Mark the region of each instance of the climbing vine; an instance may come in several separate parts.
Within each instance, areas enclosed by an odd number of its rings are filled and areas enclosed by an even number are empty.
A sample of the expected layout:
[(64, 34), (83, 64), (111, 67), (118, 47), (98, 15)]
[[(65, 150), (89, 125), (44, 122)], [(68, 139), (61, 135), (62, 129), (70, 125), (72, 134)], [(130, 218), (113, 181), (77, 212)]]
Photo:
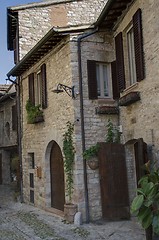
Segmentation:
[(75, 154), (75, 150), (73, 142), (73, 137), (74, 125), (70, 122), (68, 120), (67, 125), (67, 130), (63, 136), (63, 144), (64, 162), (64, 166), (66, 177), (66, 188), (67, 194), (69, 201), (70, 203), (72, 199), (73, 187), (73, 167)]

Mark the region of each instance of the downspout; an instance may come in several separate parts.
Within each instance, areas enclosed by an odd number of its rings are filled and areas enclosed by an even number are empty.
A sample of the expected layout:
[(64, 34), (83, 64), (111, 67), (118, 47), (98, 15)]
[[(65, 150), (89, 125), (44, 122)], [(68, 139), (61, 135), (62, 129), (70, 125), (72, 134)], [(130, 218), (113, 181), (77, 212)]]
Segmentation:
[[(23, 175), (22, 158), (22, 132), (21, 125), (22, 127), (21, 116), (21, 104), (20, 97), (21, 79), (19, 75), (17, 78), (17, 104), (18, 126), (18, 147), (19, 153), (20, 169), (20, 199), (22, 203), (24, 201), (23, 196)], [(17, 21), (16, 44), (17, 53), (16, 51), (17, 57), (17, 63), (18, 63), (20, 59), (19, 52), (19, 21)]]
[[(81, 43), (82, 39), (86, 38), (87, 37), (92, 35), (98, 31), (98, 29), (97, 28), (92, 31), (87, 33), (85, 33), (79, 36), (77, 40), (78, 48), (78, 62), (79, 80), (79, 87), (80, 105), (80, 109), (81, 123), (82, 147), (82, 152), (84, 152), (86, 148), (85, 147), (85, 125), (84, 120), (83, 97), (83, 88), (82, 73), (82, 69), (81, 52)], [(83, 159), (84, 183), (84, 190), (85, 200), (86, 218), (86, 223), (89, 223), (90, 219), (89, 210), (89, 202), (88, 189), (87, 176), (87, 172), (86, 161), (87, 160)]]
[(21, 113), (20, 98), (20, 77), (17, 77), (17, 83), (18, 81), (17, 88), (17, 111), (18, 115), (17, 113), (18, 119), (18, 150), (19, 154), (20, 170), (20, 199), (22, 203), (23, 201), (23, 175), (22, 160), (22, 149), (21, 142), (22, 138), (21, 123), (22, 125), (21, 120)]

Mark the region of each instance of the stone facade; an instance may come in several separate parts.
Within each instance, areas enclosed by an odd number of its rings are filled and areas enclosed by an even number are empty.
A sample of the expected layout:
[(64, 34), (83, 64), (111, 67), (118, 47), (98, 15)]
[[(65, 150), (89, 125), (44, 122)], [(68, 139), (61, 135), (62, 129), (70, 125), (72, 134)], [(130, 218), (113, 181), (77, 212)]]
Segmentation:
[(24, 7), (19, 6), (19, 8), (17, 7), (10, 8), (14, 11), (18, 11), (19, 31), (19, 48), (20, 60), (26, 55), (28, 51), (32, 49), (39, 40), (53, 27), (62, 27), (79, 25), (84, 24), (91, 24), (95, 22), (100, 13), (106, 1), (102, 0), (95, 1), (89, 0), (83, 0), (78, 1), (74, 0), (75, 1), (62, 1), (61, 3), (53, 1), (50, 1), (45, 3), (31, 4)]
[[(6, 91), (0, 91), (4, 93), (3, 94), (0, 98), (0, 160), (1, 168), (0, 166), (1, 171), (0, 172), (1, 184), (8, 184), (12, 181), (11, 174), (12, 174), (10, 164), (11, 164), (11, 160), (13, 156), (17, 155), (17, 132), (13, 125), (14, 120), (11, 118), (13, 118), (12, 107), (15, 107), (16, 103), (16, 97), (15, 90), (14, 86), (8, 85), (6, 86), (5, 87)], [(0, 86), (0, 90), (4, 89), (4, 86)], [(16, 118), (16, 112), (14, 112), (15, 116)]]
[[(78, 67), (77, 43), (71, 36), (71, 40), (67, 39), (64, 46), (58, 47), (58, 51), (55, 49), (47, 56), (40, 61), (23, 76), (22, 87), (23, 91), (21, 102), (23, 103), (22, 107), (23, 111), (22, 116), (23, 121), (22, 126), (23, 137), (22, 142), (23, 156), (23, 173), (24, 195), (24, 199), (29, 202), (30, 190), (29, 186), (28, 161), (28, 154), (34, 152), (35, 158), (35, 166), (40, 166), (42, 169), (42, 178), (39, 180), (36, 176), (36, 170), (29, 169), (29, 173), (33, 172), (35, 176), (34, 180), (35, 198), (35, 205), (50, 208), (50, 152), (50, 148), (52, 141), (57, 142), (61, 149), (63, 145), (62, 141), (62, 137), (66, 129), (66, 122), (70, 121), (75, 124), (75, 129), (74, 138), (76, 153), (74, 171), (74, 193), (73, 200), (78, 206), (78, 211), (82, 212), (83, 218), (85, 220), (85, 207), (84, 190), (83, 167), (82, 146), (81, 131), (80, 100), (78, 94), (75, 100), (70, 99), (67, 95), (62, 96), (54, 94), (51, 90), (60, 82), (61, 83), (70, 86), (75, 86), (75, 91), (79, 93), (78, 72)], [(97, 115), (95, 111), (95, 107), (106, 105), (114, 105), (114, 101), (112, 99), (101, 101), (103, 100), (90, 101), (88, 98), (87, 75), (87, 59), (110, 63), (114, 58), (114, 54), (112, 44), (110, 41), (110, 36), (106, 34), (95, 34), (95, 35), (84, 40), (81, 47), (82, 53), (84, 97), (84, 104), (85, 108), (84, 115), (85, 126), (86, 146), (87, 148), (99, 141), (104, 141), (106, 134), (106, 126), (110, 116), (106, 115)], [(46, 62), (48, 91), (48, 108), (44, 110), (44, 114), (45, 122), (37, 125), (27, 124), (25, 105), (28, 98), (28, 75), (32, 72), (37, 72), (43, 62)], [(99, 176), (98, 170), (93, 171), (88, 168), (88, 180), (90, 212), (91, 219), (97, 219), (101, 217), (101, 212)], [(117, 115), (111, 118), (115, 125), (117, 125), (118, 121)], [(108, 41), (103, 44), (104, 39), (108, 39)], [(40, 189), (40, 191), (36, 191), (36, 189)]]
[[(124, 32), (128, 27), (132, 21), (132, 17), (136, 11), (140, 8), (142, 12), (143, 41), (144, 56), (145, 66), (145, 77), (142, 81), (137, 83), (132, 86), (127, 85), (129, 81), (128, 72), (128, 63), (126, 54), (124, 57), (125, 62), (126, 82), (126, 88), (120, 96), (124, 96), (128, 93), (134, 91), (139, 91), (140, 93), (141, 100), (128, 106), (124, 107), (120, 107), (120, 123), (123, 128), (122, 139), (123, 143), (125, 143), (132, 139), (136, 139), (141, 138), (148, 144), (148, 155), (149, 159), (155, 161), (159, 161), (158, 149), (159, 141), (159, 134), (157, 121), (158, 117), (158, 100), (159, 96), (158, 89), (158, 68), (156, 64), (158, 62), (157, 58), (158, 44), (158, 35), (157, 26), (158, 24), (155, 17), (159, 8), (159, 4), (154, 1), (135, 1), (122, 20), (118, 24), (115, 30), (115, 35), (120, 32)], [(131, 159), (131, 155), (134, 156), (134, 148), (131, 146), (129, 144), (126, 150), (127, 154), (127, 162), (129, 166), (128, 171), (129, 175), (134, 172), (134, 167), (132, 165), (134, 161), (133, 156)], [(131, 192), (130, 196), (130, 200), (132, 200), (135, 194), (131, 191), (132, 187), (130, 182), (129, 184), (129, 188)], [(127, 48), (124, 44), (124, 50)], [(134, 178), (134, 174), (130, 177)]]
[[(130, 202), (131, 202), (135, 194), (136, 182), (134, 143), (132, 140), (142, 138), (147, 144), (150, 151), (149, 157), (152, 157), (154, 161), (158, 159), (159, 155), (158, 146), (159, 142), (157, 123), (158, 113), (157, 108), (158, 98), (158, 70), (156, 67), (157, 59), (158, 43), (157, 20), (155, 19), (159, 5), (154, 1), (134, 1), (118, 21), (112, 33), (101, 31), (84, 38), (81, 42), (82, 77), (83, 87), (84, 124), (86, 148), (98, 142), (105, 141), (107, 121), (110, 117), (115, 126), (122, 126), (122, 131), (121, 142), (125, 144), (128, 181)], [(74, 187), (73, 202), (78, 205), (78, 209), (82, 214), (84, 220), (85, 218), (85, 206), (83, 168), (82, 145), (81, 123), (79, 87), (79, 76), (77, 35), (69, 35), (55, 48), (21, 76), (21, 91), (20, 95), (21, 99), (22, 114), (21, 118), (23, 135), (22, 142), (22, 150), (24, 197), (25, 201), (30, 202), (30, 190), (34, 191), (34, 202), (36, 206), (51, 209), (50, 157), (53, 144), (55, 141), (62, 151), (63, 142), (62, 140), (66, 127), (66, 122), (71, 121), (75, 126), (74, 137), (75, 151), (76, 149), (74, 171)], [(124, 54), (126, 78), (126, 88), (120, 95), (121, 98), (131, 91), (140, 91), (141, 100), (128, 106), (119, 106), (120, 117), (117, 115), (97, 114), (96, 108), (106, 106), (117, 106), (117, 102), (111, 97), (107, 99), (90, 100), (88, 96), (88, 79), (87, 60), (94, 60), (98, 62), (105, 62), (109, 64), (115, 60), (115, 50), (114, 37), (120, 32), (126, 32), (131, 24), (133, 15), (140, 7), (142, 11), (142, 16), (144, 52), (146, 75), (144, 80), (136, 83), (132, 86), (127, 85), (129, 81), (128, 72), (128, 56)], [(104, 1), (65, 1), (65, 3), (55, 4), (50, 4), (44, 8), (40, 5), (19, 10), (20, 56), (23, 57), (48, 30), (53, 26), (69, 26), (93, 23), (97, 17), (105, 3)], [(25, 106), (28, 98), (28, 78), (29, 74), (38, 72), (43, 63), (46, 63), (47, 75), (47, 84), (48, 106), (44, 111), (44, 122), (36, 124), (28, 124), (27, 119)], [(93, 171), (87, 168), (89, 204), (90, 208), (90, 220), (99, 219), (102, 215), (99, 174), (98, 170)], [(51, 91), (56, 87), (58, 83), (70, 86), (75, 86), (76, 98), (72, 99), (67, 95), (61, 94), (57, 95)], [(30, 156), (34, 152), (35, 168), (30, 168)], [(30, 189), (30, 174), (34, 175), (34, 188)], [(39, 178), (37, 170), (38, 168), (42, 169), (42, 174)], [(61, 21), (57, 19), (61, 13), (64, 16)], [(124, 50), (126, 47), (126, 39), (124, 45)], [(42, 22), (46, 22), (43, 26)]]

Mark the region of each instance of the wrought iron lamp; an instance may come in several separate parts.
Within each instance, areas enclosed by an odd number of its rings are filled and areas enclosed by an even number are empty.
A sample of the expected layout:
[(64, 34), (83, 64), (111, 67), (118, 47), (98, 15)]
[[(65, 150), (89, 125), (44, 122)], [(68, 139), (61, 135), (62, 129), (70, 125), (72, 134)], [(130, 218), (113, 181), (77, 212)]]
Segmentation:
[(59, 83), (57, 86), (57, 88), (52, 90), (52, 92), (56, 93), (58, 93), (56, 94), (61, 93), (65, 91), (68, 95), (74, 99), (75, 97), (74, 86), (70, 87)]

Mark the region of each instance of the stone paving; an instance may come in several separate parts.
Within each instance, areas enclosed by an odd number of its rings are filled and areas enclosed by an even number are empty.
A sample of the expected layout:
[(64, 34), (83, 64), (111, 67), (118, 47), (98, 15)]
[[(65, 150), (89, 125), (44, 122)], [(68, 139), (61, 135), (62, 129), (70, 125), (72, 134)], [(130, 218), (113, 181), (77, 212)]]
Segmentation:
[(13, 199), (14, 193), (11, 191), (9, 186), (4, 186), (0, 185), (0, 240), (42, 240), (40, 239), (49, 240), (145, 240), (145, 236), (144, 232), (136, 222), (132, 221), (124, 221), (114, 222), (98, 221), (88, 224), (84, 224), (80, 226), (77, 226), (73, 224), (66, 224), (63, 219), (52, 214), (29, 205), (23, 203), (15, 202)]

